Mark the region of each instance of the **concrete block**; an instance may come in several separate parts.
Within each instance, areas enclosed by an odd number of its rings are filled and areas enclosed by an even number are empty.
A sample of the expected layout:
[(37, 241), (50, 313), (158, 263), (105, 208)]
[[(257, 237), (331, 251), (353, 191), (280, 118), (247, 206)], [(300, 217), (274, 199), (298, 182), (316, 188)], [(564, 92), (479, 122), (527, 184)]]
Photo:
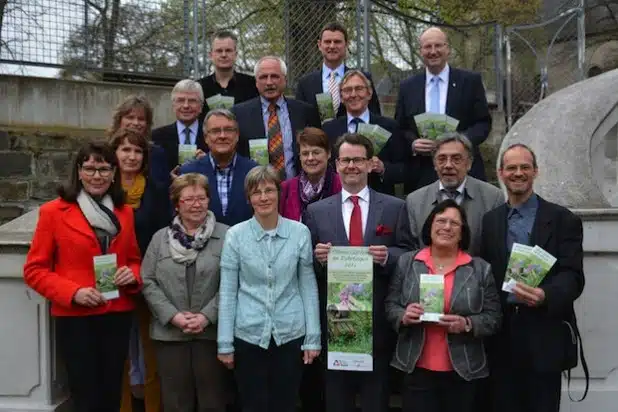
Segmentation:
[(0, 155), (0, 178), (5, 177), (12, 177), (17, 176), (26, 177), (32, 175), (32, 155), (28, 153), (12, 152), (2, 152)]
[(0, 181), (0, 201), (10, 201), (17, 202), (24, 201), (28, 200), (30, 196), (30, 192), (29, 190), (30, 186), (29, 182), (23, 181), (19, 181), (19, 182), (7, 180), (2, 180), (4, 181)]

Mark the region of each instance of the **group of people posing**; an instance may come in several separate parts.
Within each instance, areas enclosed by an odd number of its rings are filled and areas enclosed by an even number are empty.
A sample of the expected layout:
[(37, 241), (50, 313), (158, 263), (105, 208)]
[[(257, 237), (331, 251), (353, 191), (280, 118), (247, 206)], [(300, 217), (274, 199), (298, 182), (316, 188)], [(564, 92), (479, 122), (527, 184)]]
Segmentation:
[[(584, 289), (581, 219), (562, 207), (544, 200), (532, 190), (538, 170), (535, 152), (518, 143), (501, 153), (498, 176), (506, 188), (506, 202), (502, 191), (486, 182), (477, 146), (487, 138), (491, 123), (480, 75), (449, 67), (447, 37), (437, 28), (428, 29), (419, 40), (426, 71), (402, 83), (394, 121), (383, 116), (369, 74), (343, 66), (348, 39), (344, 27), (334, 22), (323, 28), (317, 43), (324, 58), (323, 68), (300, 79), (295, 100), (284, 96), (287, 69), (282, 59), (270, 55), (257, 61), (254, 78), (234, 71), (236, 40), (232, 32), (217, 33), (210, 52), (216, 73), (198, 81), (183, 79), (171, 90), (176, 123), (151, 131), (154, 115), (146, 98), (130, 96), (116, 108), (107, 140), (88, 142), (76, 153), (68, 182), (58, 190), (59, 198), (43, 205), (24, 268), (25, 283), (50, 301), (59, 345), (75, 412), (134, 410), (178, 412), (241, 410), (245, 412), (350, 411), (387, 412), (394, 377), (399, 377), (403, 411), (559, 411), (562, 370), (569, 368), (568, 331), (574, 321), (573, 302)], [(373, 261), (372, 372), (331, 370), (327, 361), (326, 285), (329, 249), (340, 246), (366, 246)], [(501, 290), (512, 244), (538, 245), (558, 259), (538, 288), (518, 283), (510, 294)], [(424, 322), (419, 286), (421, 275), (441, 275), (444, 280), (444, 315), (436, 322)], [(447, 133), (432, 141), (418, 135), (413, 116), (425, 112), (446, 113), (460, 120), (457, 132)], [(118, 294), (110, 296), (97, 287), (97, 259), (114, 255), (115, 266), (111, 281)], [(361, 123), (380, 125), (392, 134), (378, 154), (373, 141), (356, 130)], [(323, 123), (319, 116), (315, 95), (330, 91), (337, 118)], [(251, 146), (254, 139), (266, 139), (268, 164), (258, 164)], [(218, 95), (235, 98), (233, 108), (209, 108), (205, 98)], [(404, 188), (405, 200), (393, 196), (397, 184)], [(193, 159), (183, 161), (188, 147)]]

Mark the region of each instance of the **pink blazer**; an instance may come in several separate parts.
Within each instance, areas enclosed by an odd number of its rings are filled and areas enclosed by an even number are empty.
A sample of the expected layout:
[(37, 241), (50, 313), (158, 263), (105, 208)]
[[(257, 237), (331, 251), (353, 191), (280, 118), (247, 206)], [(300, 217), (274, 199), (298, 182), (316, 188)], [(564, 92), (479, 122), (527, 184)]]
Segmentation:
[[(300, 197), (299, 186), (299, 176), (284, 181), (281, 185), (281, 193), (279, 207), (279, 214), (284, 217), (293, 220), (300, 221), (304, 211)], [(331, 174), (330, 179), (330, 186), (323, 189), (325, 191), (320, 199), (326, 198), (338, 193), (342, 190), (341, 182), (338, 174), (329, 168), (326, 172)], [(329, 179), (327, 175), (327, 182)]]

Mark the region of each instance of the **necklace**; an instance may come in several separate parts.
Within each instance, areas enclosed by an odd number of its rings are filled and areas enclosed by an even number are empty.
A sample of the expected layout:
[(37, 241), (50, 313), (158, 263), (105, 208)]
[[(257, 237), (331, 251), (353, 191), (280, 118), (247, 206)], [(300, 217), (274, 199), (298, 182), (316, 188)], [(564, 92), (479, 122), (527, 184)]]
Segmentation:
[(440, 271), (444, 269), (444, 265), (442, 264), (438, 264), (437, 267), (439, 271), (440, 269)]

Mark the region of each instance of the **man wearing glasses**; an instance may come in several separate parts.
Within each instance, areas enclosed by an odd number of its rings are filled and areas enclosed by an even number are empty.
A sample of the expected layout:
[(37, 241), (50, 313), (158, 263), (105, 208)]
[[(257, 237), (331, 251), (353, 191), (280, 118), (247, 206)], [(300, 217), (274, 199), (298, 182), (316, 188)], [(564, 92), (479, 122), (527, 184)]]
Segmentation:
[(457, 130), (465, 135), (473, 145), (474, 158), (469, 175), (485, 181), (484, 165), (478, 148), (488, 137), (491, 127), (491, 119), (486, 98), (486, 94), (480, 74), (450, 67), (448, 61), (450, 50), (446, 34), (438, 28), (432, 27), (423, 32), (419, 39), (420, 51), (425, 67), (424, 72), (404, 80), (401, 84), (396, 109), (395, 118), (410, 141), (415, 155), (415, 166), (419, 169), (405, 184), (407, 193), (436, 181), (436, 174), (433, 167), (431, 155), (435, 147), (435, 142), (420, 135), (413, 117), (423, 113), (445, 114), (459, 120)]
[(322, 333), (323, 338), (328, 337), (326, 314), (327, 259), (331, 246), (367, 246), (374, 263), (373, 270), (372, 345), (373, 371), (362, 371), (332, 370), (335, 365), (328, 363), (325, 381), (325, 408), (319, 409), (331, 412), (345, 412), (355, 410), (356, 396), (360, 397), (362, 412), (387, 412), (389, 400), (389, 365), (394, 348), (395, 336), (385, 317), (384, 302), (390, 278), (395, 268), (398, 257), (403, 253), (416, 247), (418, 243), (410, 235), (405, 202), (400, 199), (377, 192), (368, 187), (368, 176), (373, 156), (373, 144), (368, 138), (358, 134), (345, 133), (338, 139), (333, 152), (336, 158), (337, 169), (342, 182), (342, 192), (309, 205), (303, 219), (311, 233), (314, 244), (314, 254), (320, 301)]
[(236, 151), (239, 138), (238, 124), (233, 113), (226, 109), (214, 109), (207, 113), (204, 123), (205, 133), (205, 142), (210, 152), (196, 160), (185, 164), (179, 168), (179, 175), (187, 173), (199, 173), (204, 175), (208, 178), (209, 186), (209, 210), (213, 211), (218, 222), (231, 226), (251, 218), (253, 214), (244, 191), (244, 181), (247, 173), (258, 164), (249, 158), (238, 155)]
[(406, 199), (408, 213), (412, 235), (418, 238), (421, 243), (421, 247), (425, 247), (421, 239), (420, 233), (425, 221), (436, 204), (447, 199), (453, 199), (466, 210), (467, 219), (471, 234), (470, 248), (466, 251), (473, 256), (478, 256), (480, 250), (483, 214), (503, 204), (505, 199), (501, 190), (494, 186), (468, 175), (473, 161), (473, 147), (469, 139), (462, 134), (454, 132), (447, 133), (436, 139), (432, 157), (435, 170), (438, 176), (438, 180), (409, 194)]
[[(411, 172), (412, 158), (411, 147), (406, 141), (397, 124), (394, 120), (382, 116), (378, 113), (370, 112), (370, 104), (373, 94), (371, 82), (361, 70), (348, 70), (341, 81), (339, 88), (342, 102), (345, 107), (344, 115), (323, 124), (323, 129), (333, 145), (338, 137), (346, 133), (358, 133), (363, 134), (363, 126), (375, 125), (379, 126), (391, 135), (383, 146), (377, 148), (369, 163), (369, 186), (373, 189), (380, 192), (393, 195), (395, 193), (394, 184), (403, 183), (407, 174)], [(372, 138), (371, 134), (364, 137)]]

